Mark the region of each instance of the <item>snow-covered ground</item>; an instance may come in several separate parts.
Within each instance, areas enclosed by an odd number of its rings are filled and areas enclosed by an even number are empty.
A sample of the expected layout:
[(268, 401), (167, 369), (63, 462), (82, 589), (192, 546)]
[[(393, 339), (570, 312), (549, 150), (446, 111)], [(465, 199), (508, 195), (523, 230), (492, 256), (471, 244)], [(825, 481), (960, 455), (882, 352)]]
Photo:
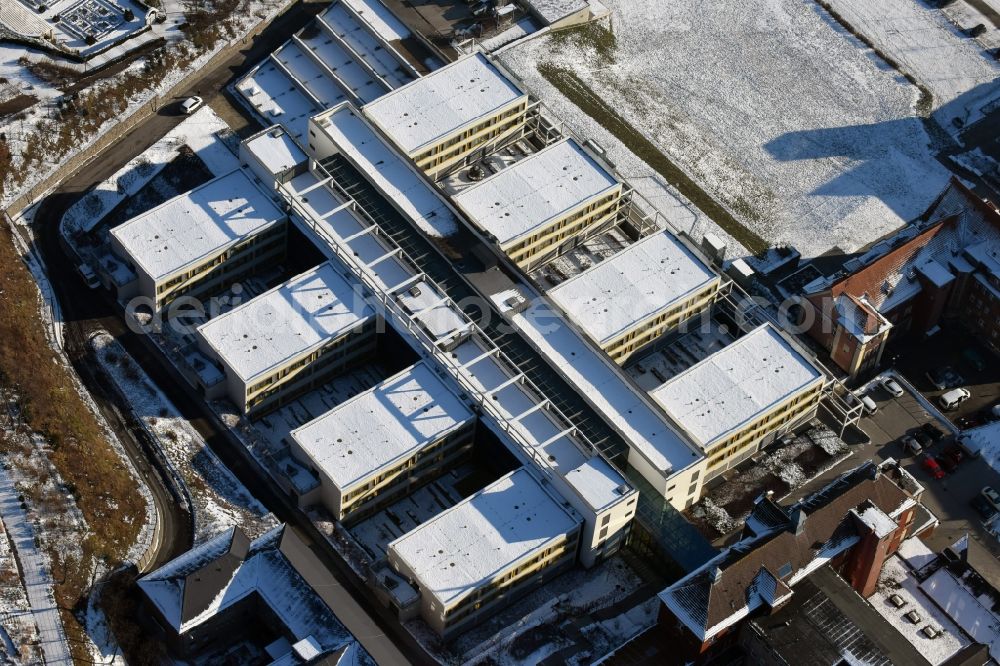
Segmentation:
[(904, 71), (912, 75), (933, 94), (935, 115), (942, 125), (953, 132), (957, 128), (951, 123), (955, 118), (967, 125), (982, 118), (982, 107), (1000, 98), (1000, 64), (976, 41), (961, 33), (940, 10), (915, 0), (827, 0), (834, 9), (881, 50), (899, 63)]
[(0, 630), (6, 653), (12, 655), (22, 663), (37, 661), (40, 657), (35, 641), (38, 636), (37, 628), (32, 617), (23, 582), (21, 578), (19, 567), (12, 549), (7, 529), (0, 523)]
[[(880, 575), (877, 590), (868, 600), (871, 606), (891, 625), (898, 631), (934, 666), (942, 663), (971, 642), (951, 620), (923, 591), (917, 581), (901, 558), (895, 555), (887, 559)], [(934, 638), (929, 638), (920, 632), (927, 625), (940, 633)], [(889, 599), (894, 593), (903, 599), (904, 605), (898, 609)], [(903, 616), (911, 611), (916, 611), (919, 617), (916, 623)]]
[[(155, 97), (165, 93), (191, 73), (203, 69), (216, 53), (230, 44), (230, 40), (223, 38), (218, 40), (211, 51), (194, 52), (187, 38), (167, 47), (177, 53), (181, 48), (191, 56), (184, 67), (177, 67), (170, 71), (160, 80), (129, 100), (124, 111), (104, 122), (97, 130), (77, 138), (66, 154), (45, 154), (40, 165), (33, 165), (31, 172), (15, 190), (6, 190), (0, 198), (0, 206), (7, 206), (23, 193), (29, 192), (74, 155), (88, 148), (96, 139), (133, 114)], [(6, 134), (10, 149), (15, 158), (15, 167), (19, 162), (21, 152), (31, 137), (51, 123), (55, 111), (54, 98), (62, 94), (58, 88), (40, 81), (18, 62), (18, 58), (33, 51), (22, 47), (1, 46), (0, 51), (0, 77), (13, 81), (24, 81), (21, 93), (34, 95), (42, 100), (23, 112), (0, 120), (0, 131)], [(288, 4), (291, 0), (240, 0), (230, 17), (233, 28), (231, 40), (235, 43), (262, 22), (268, 22)], [(116, 85), (125, 77), (141, 72), (145, 59), (141, 58), (120, 73), (96, 83), (86, 90), (99, 90), (104, 87)], [(175, 13), (179, 3), (171, 1), (170, 5)], [(41, 197), (44, 192), (31, 192), (36, 196)]]
[[(589, 570), (577, 569), (566, 573), (529, 594), (506, 609), (498, 611), (490, 620), (462, 635), (453, 643), (452, 650), (460, 662), (469, 666), (491, 664), (503, 665), (534, 664), (557, 651), (575, 644), (585, 648), (578, 652), (562, 655), (564, 664), (587, 664), (655, 623), (658, 601), (650, 590), (651, 601), (624, 604), (621, 609), (607, 610), (641, 588), (642, 581), (621, 558), (613, 558)], [(413, 625), (419, 623), (407, 623), (407, 627), (420, 639), (419, 631)], [(581, 635), (576, 634), (574, 624), (578, 626)]]
[[(783, 499), (796, 490), (839, 464), (852, 455), (847, 446), (835, 433), (824, 426), (817, 426), (798, 436), (789, 444), (778, 447), (762, 455), (754, 464), (735, 470), (727, 481), (718, 486), (691, 508), (690, 517), (711, 527), (721, 535), (725, 535), (742, 526), (752, 507), (751, 501), (766, 490), (773, 489)], [(807, 471), (797, 460), (809, 459), (812, 464)], [(732, 515), (726, 507), (738, 506), (737, 515)], [(780, 480), (784, 484), (775, 488), (775, 479)]]
[(851, 252), (921, 213), (946, 182), (948, 174), (931, 156), (928, 136), (914, 110), (919, 91), (833, 21), (811, 0), (762, 0), (749, 6), (720, 0), (676, 0), (609, 0), (614, 46), (597, 49), (584, 39), (538, 38), (507, 49), (501, 58), (550, 108), (582, 136), (598, 139), (628, 180), (680, 227), (699, 237), (707, 230), (649, 169), (625, 153), (621, 145), (539, 75), (538, 66), (546, 63), (569, 69), (759, 235), (772, 244), (790, 243), (810, 257), (836, 246)]
[(205, 106), (135, 158), (76, 202), (67, 210), (62, 219), (63, 233), (79, 230), (90, 231), (104, 216), (125, 199), (136, 194), (172, 160), (176, 157), (180, 148), (187, 145), (217, 177), (240, 167), (239, 159), (226, 145), (220, 136), (231, 128), (209, 107)]
[(20, 499), (21, 494), (15, 484), (13, 475), (7, 470), (0, 467), (0, 511), (4, 525), (16, 552), (24, 586), (27, 591), (27, 598), (40, 640), (44, 663), (70, 666), (72, 662), (69, 645), (54, 597), (51, 567), (47, 554), (42, 550), (36, 530), (29, 517), (26, 506)]
[(195, 542), (199, 543), (237, 524), (253, 539), (278, 524), (276, 518), (261, 505), (207, 446), (202, 437), (113, 337), (108, 334), (100, 334), (93, 337), (91, 342), (101, 366), (113, 381), (147, 431), (155, 438), (165, 459), (183, 483), (191, 499), (195, 530)]

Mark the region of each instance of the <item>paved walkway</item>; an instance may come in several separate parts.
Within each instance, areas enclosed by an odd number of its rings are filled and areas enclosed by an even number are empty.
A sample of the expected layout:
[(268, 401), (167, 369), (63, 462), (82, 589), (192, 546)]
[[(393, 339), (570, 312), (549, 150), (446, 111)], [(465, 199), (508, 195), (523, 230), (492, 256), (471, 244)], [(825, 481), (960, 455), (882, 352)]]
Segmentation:
[(72, 662), (68, 643), (53, 595), (48, 559), (35, 545), (34, 530), (18, 500), (18, 492), (7, 470), (0, 467), (0, 514), (19, 562), (29, 604), (32, 610), (39, 634), (41, 647), (46, 665), (64, 664), (70, 666)]

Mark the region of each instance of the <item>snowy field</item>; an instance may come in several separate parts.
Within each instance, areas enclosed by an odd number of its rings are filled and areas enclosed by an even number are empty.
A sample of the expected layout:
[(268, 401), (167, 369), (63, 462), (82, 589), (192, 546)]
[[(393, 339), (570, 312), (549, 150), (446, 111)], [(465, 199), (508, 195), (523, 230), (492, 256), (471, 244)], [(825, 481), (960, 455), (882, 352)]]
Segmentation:
[(207, 446), (202, 437), (127, 353), (108, 333), (92, 338), (92, 345), (103, 368), (115, 383), (122, 395), (127, 396), (132, 409), (147, 431), (154, 436), (174, 474), (183, 482), (192, 503), (195, 531), (195, 544), (200, 543), (234, 525), (240, 526), (252, 539), (279, 524), (274, 516), (261, 505)]
[(11, 545), (7, 530), (0, 523), (0, 636), (5, 652), (19, 659), (21, 663), (31, 663), (40, 660), (37, 647), (34, 643), (38, 636), (37, 628), (32, 617), (17, 563)]
[(834, 22), (813, 0), (762, 0), (749, 11), (742, 3), (690, 0), (610, 0), (612, 38), (591, 38), (592, 30), (570, 39), (550, 36), (528, 41), (505, 51), (500, 59), (573, 130), (602, 144), (627, 179), (681, 228), (692, 228), (699, 238), (708, 228), (696, 221), (684, 222), (685, 211), (659, 177), (549, 84), (538, 70), (545, 63), (570, 70), (751, 229), (771, 244), (792, 243), (810, 257), (835, 247), (853, 251), (918, 215), (946, 183), (947, 171), (931, 158), (928, 136), (915, 112), (918, 90)]
[(982, 118), (982, 108), (993, 101), (1000, 100), (1000, 64), (974, 40), (961, 33), (942, 11), (917, 0), (827, 0), (837, 12), (931, 91), (935, 116), (945, 128), (955, 131), (954, 118), (967, 125)]

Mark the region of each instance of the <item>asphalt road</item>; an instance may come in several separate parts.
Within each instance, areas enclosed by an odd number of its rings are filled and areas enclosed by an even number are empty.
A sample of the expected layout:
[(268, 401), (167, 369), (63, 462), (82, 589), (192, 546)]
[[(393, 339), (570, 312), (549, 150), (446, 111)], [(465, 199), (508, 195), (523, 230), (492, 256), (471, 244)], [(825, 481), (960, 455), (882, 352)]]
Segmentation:
[[(167, 493), (129, 427), (118, 418), (118, 410), (94, 369), (87, 342), (91, 334), (102, 329), (114, 335), (200, 433), (210, 447), (245, 486), (282, 521), (291, 525), (332, 573), (336, 594), (324, 594), (337, 616), (382, 666), (436, 663), (386, 609), (377, 606), (361, 582), (296, 507), (256, 465), (242, 445), (213, 416), (204, 403), (189, 388), (148, 341), (127, 329), (116, 305), (105, 290), (88, 290), (59, 243), (58, 223), (65, 210), (84, 193), (122, 167), (128, 161), (152, 145), (185, 118), (169, 103), (119, 140), (81, 170), (69, 176), (40, 206), (35, 217), (35, 237), (63, 314), (67, 352), (82, 380), (118, 432), (149, 483)], [(299, 2), (272, 23), (239, 54), (204, 74), (177, 97), (178, 101), (197, 93), (213, 108), (226, 107), (222, 116), (243, 114), (229, 102), (222, 90), (236, 76), (246, 71), (307, 23), (326, 4)], [(190, 520), (177, 513), (165, 525), (163, 548), (157, 559), (160, 563), (191, 547)], [(160, 501), (176, 510), (176, 504), (160, 494)], [(250, 129), (256, 121), (247, 121)]]

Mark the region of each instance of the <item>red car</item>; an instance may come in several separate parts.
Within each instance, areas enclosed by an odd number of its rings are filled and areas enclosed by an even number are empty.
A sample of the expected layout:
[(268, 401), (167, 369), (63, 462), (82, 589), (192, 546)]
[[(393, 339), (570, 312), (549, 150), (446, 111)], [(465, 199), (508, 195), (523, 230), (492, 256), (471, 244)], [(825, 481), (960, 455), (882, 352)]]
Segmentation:
[(949, 474), (954, 472), (957, 468), (957, 463), (951, 458), (944, 454), (940, 454), (935, 458), (938, 464)]
[(945, 473), (935, 458), (926, 454), (921, 461), (922, 466), (926, 469), (931, 476), (936, 479), (941, 479), (945, 477)]

